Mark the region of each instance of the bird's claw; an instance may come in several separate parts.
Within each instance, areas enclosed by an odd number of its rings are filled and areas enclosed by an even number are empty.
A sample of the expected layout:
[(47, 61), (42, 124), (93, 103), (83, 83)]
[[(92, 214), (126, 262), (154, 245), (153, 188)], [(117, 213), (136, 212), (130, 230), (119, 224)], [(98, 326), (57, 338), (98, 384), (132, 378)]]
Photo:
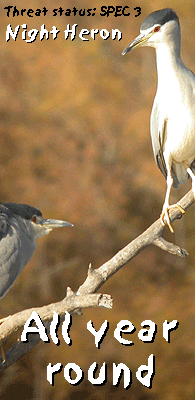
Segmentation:
[(171, 205), (164, 208), (163, 206), (163, 210), (161, 214), (160, 219), (162, 225), (165, 226), (166, 223), (173, 234), (174, 230), (171, 224), (169, 215), (169, 211), (172, 207), (173, 208), (177, 207), (182, 214), (186, 213), (185, 212), (185, 211), (180, 205), (176, 203), (176, 204)]
[[(166, 224), (167, 222), (167, 224), (169, 228), (172, 233), (174, 232), (174, 230), (170, 222), (169, 214), (168, 213), (168, 209), (170, 208), (166, 208), (161, 214), (160, 219), (162, 226), (165, 226)], [(166, 222), (165, 221), (166, 219)]]

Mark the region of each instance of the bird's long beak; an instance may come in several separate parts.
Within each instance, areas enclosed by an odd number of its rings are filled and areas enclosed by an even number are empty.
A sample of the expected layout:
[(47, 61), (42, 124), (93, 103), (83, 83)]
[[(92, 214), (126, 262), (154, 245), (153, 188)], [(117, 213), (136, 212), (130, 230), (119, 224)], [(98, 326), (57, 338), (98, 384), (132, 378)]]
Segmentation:
[(70, 223), (65, 221), (52, 219), (44, 219), (42, 220), (42, 224), (45, 228), (50, 229), (51, 229), (67, 226), (72, 226), (74, 225)]
[(134, 48), (139, 47), (137, 46), (141, 46), (152, 36), (153, 32), (153, 31), (147, 34), (142, 34), (142, 33), (138, 36), (123, 50), (122, 55), (124, 55), (129, 52)]

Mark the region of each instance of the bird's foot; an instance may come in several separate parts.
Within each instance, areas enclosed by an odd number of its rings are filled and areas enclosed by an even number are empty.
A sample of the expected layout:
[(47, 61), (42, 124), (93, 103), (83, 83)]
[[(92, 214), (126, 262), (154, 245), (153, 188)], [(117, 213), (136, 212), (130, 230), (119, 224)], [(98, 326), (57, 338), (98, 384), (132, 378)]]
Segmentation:
[(176, 203), (177, 204), (170, 205), (166, 207), (163, 207), (163, 210), (160, 217), (161, 222), (164, 227), (166, 223), (167, 224), (171, 232), (173, 233), (174, 231), (170, 221), (169, 212), (170, 209), (173, 208), (177, 207), (183, 215), (185, 212), (185, 211), (180, 205)]

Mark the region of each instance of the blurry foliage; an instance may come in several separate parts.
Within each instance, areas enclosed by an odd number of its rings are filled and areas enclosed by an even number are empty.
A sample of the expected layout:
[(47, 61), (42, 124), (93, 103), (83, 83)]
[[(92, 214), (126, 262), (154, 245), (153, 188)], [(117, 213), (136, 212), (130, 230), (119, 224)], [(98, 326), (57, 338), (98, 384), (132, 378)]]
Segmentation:
[[(164, 198), (166, 183), (154, 162), (149, 133), (149, 119), (156, 87), (156, 74), (154, 49), (138, 49), (125, 57), (121, 57), (121, 51), (139, 32), (139, 25), (150, 12), (171, 5), (168, 1), (140, 2), (129, 4), (131, 10), (138, 5), (143, 8), (140, 18), (128, 17), (100, 17), (98, 13), (103, 2), (94, 0), (93, 4), (87, 0), (82, 4), (82, 8), (97, 7), (96, 17), (52, 17), (50, 12), (46, 17), (34, 18), (21, 17), (7, 18), (3, 9), (8, 3), (1, 1), (0, 31), (1, 43), (0, 83), (0, 191), (1, 201), (23, 202), (39, 207), (46, 218), (65, 219), (75, 224), (73, 229), (69, 228), (54, 232), (39, 241), (35, 255), (1, 303), (2, 316), (27, 308), (61, 300), (65, 295), (67, 284), (75, 291), (85, 278), (89, 261), (95, 267), (99, 266), (150, 225), (160, 214)], [(18, 395), (23, 399), (90, 399), (194, 399), (195, 391), (194, 364), (195, 346), (194, 332), (195, 274), (193, 266), (195, 257), (194, 244), (194, 210), (192, 206), (181, 221), (175, 222), (176, 231), (175, 236), (165, 233), (168, 238), (187, 248), (191, 256), (186, 260), (178, 259), (153, 246), (143, 251), (128, 265), (111, 278), (101, 290), (112, 295), (114, 299), (114, 310), (84, 310), (83, 316), (73, 316), (73, 324), (70, 332), (73, 344), (69, 348), (61, 337), (60, 347), (42, 343), (1, 375), (0, 399), (6, 399)], [(182, 52), (184, 62), (195, 71), (194, 40), (194, 16), (195, 6), (193, 2), (172, 1), (171, 6), (179, 15), (182, 28)], [(26, 22), (29, 29), (38, 28), (44, 23), (49, 31), (54, 24), (61, 31), (56, 41), (37, 40), (30, 45), (22, 41), (20, 32), (17, 41), (5, 42), (5, 32), (9, 22), (13, 27)], [(78, 23), (77, 32), (83, 28), (120, 29), (124, 35), (121, 41), (103, 40), (97, 36), (95, 41), (83, 42), (77, 36), (74, 42), (64, 40), (63, 32), (68, 24)], [(49, 364), (75, 362), (84, 370), (86, 379), (77, 389), (66, 382), (62, 373), (55, 376), (54, 388), (46, 381), (46, 366)], [(140, 365), (145, 363), (152, 352), (156, 357), (156, 370), (152, 391), (145, 388), (136, 380), (135, 373)], [(132, 371), (133, 385), (127, 392), (123, 388), (123, 380), (118, 388), (112, 387), (112, 362), (124, 362)], [(131, 336), (135, 346), (125, 348), (114, 339), (113, 334), (116, 324), (122, 319), (130, 319), (137, 331)], [(103, 387), (95, 387), (87, 381), (87, 370), (95, 360), (100, 365), (105, 361), (108, 365), (108, 383)], [(157, 324), (158, 330), (154, 344), (143, 344), (136, 336), (144, 319), (151, 319)], [(97, 330), (105, 319), (109, 320), (110, 328), (99, 350), (95, 348), (94, 341), (86, 326), (90, 318)], [(171, 343), (167, 344), (162, 336), (162, 325), (165, 320), (179, 319), (179, 330), (171, 332)], [(81, 7), (78, 1), (54, 2), (47, 0), (43, 3), (49, 10), (62, 6), (66, 8)], [(190, 182), (173, 193), (173, 200), (178, 198), (188, 190)], [(27, 6), (35, 9), (43, 6), (41, 1), (35, 1)], [(26, 2), (17, 0), (17, 8), (26, 8)]]

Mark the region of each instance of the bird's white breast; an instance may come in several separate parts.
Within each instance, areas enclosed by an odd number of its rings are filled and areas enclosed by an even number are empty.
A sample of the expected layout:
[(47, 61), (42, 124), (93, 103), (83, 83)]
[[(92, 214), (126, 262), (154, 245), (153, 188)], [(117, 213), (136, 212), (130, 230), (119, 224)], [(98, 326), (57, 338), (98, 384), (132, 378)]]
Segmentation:
[(179, 163), (187, 160), (191, 163), (195, 157), (195, 75), (182, 64), (178, 70), (174, 70), (174, 72), (166, 71), (166, 67), (165, 65), (164, 78), (165, 76), (164, 85), (162, 79), (160, 85), (158, 87), (155, 101), (157, 102), (159, 112), (158, 121), (154, 121), (155, 125), (157, 123), (159, 127), (163, 126), (164, 120), (167, 119), (167, 129), (164, 146), (169, 149), (173, 160)]

